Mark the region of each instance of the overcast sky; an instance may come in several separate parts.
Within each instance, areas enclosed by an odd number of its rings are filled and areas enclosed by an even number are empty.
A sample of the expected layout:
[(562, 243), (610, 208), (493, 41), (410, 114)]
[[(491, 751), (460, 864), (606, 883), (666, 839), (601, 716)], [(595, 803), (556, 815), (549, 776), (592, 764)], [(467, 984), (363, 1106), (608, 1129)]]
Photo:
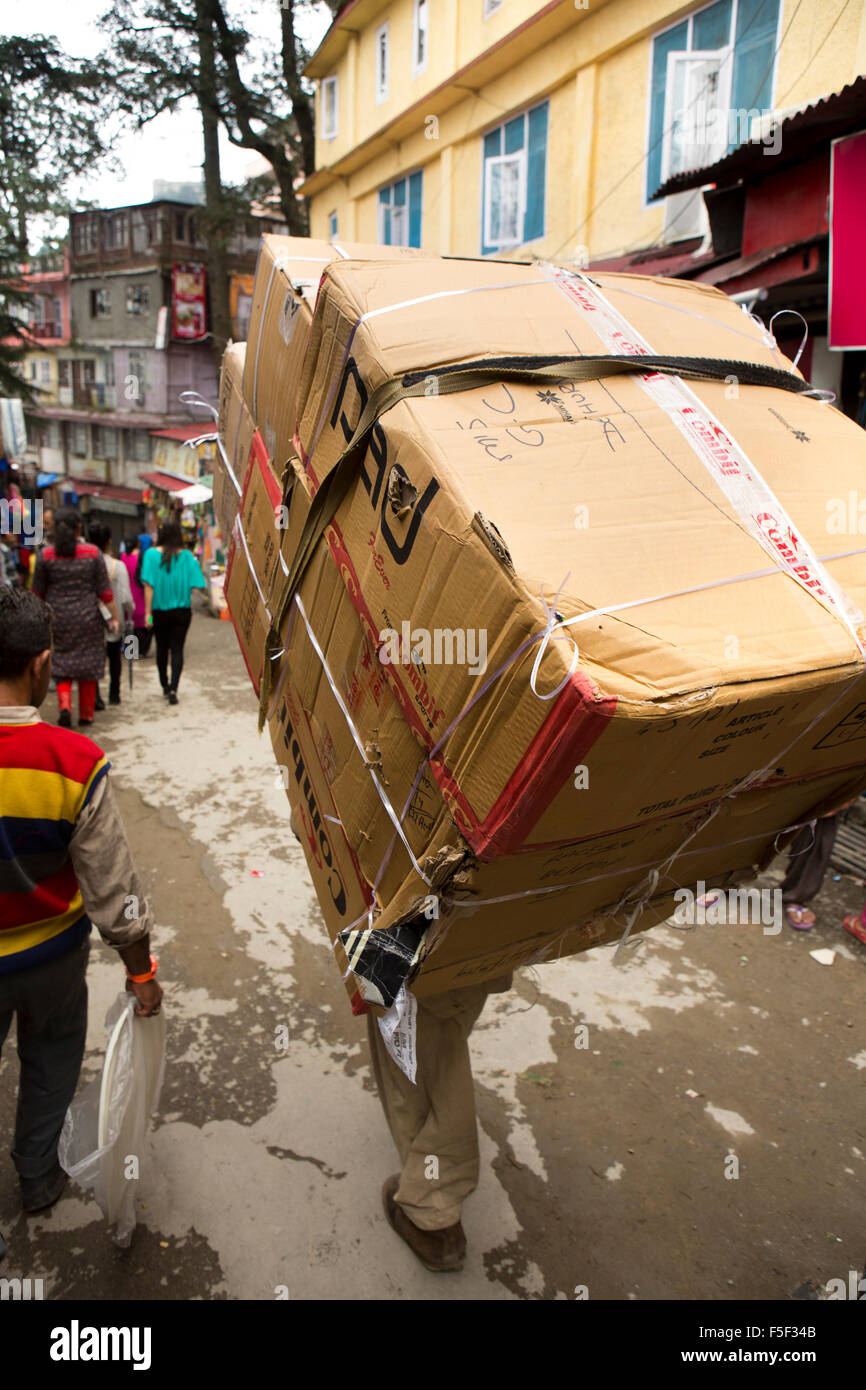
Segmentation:
[[(162, 115), (137, 134), (118, 139), (113, 149), (124, 170), (119, 176), (97, 172), (72, 191), (105, 207), (150, 201), (154, 178), (176, 181), (196, 180), (201, 177), (202, 143), (200, 119), (196, 105), (191, 99), (178, 113)], [(64, 51), (76, 57), (93, 57), (106, 47), (106, 37), (96, 27), (95, 20), (109, 8), (110, 0), (32, 0), (26, 4), (0, 0), (3, 33), (55, 35)], [(279, 39), (279, 0), (230, 0), (228, 11), (235, 18), (242, 18), (250, 31), (276, 45)], [(239, 183), (256, 157), (253, 151), (239, 150), (223, 138), (221, 151), (224, 182)], [(331, 16), (322, 5), (302, 20), (308, 45), (314, 49), (326, 31)]]

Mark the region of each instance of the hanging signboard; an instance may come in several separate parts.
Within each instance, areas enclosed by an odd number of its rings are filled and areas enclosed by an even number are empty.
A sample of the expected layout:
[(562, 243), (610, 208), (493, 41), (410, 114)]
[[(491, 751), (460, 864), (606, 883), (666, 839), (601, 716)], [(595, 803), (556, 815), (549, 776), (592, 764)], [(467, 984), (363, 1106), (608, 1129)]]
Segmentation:
[(174, 263), (172, 271), (172, 335), (176, 340), (195, 341), (204, 339), (206, 331), (205, 269), (202, 264), (184, 263)]
[(829, 285), (829, 346), (831, 350), (863, 350), (866, 346), (866, 279), (863, 275), (863, 229), (866, 224), (866, 131), (833, 141), (831, 160), (830, 258)]

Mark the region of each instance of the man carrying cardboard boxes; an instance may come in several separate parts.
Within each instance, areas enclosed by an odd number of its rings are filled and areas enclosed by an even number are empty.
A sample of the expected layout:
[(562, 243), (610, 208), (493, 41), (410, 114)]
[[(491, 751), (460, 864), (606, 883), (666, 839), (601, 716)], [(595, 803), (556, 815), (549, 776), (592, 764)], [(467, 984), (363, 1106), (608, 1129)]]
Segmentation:
[[(511, 970), (625, 938), (672, 914), (677, 882), (741, 883), (791, 834), (865, 786), (866, 595), (859, 552), (825, 555), (825, 489), (844, 497), (863, 469), (863, 432), (819, 402), (760, 330), (718, 291), (673, 281), (581, 276), (554, 266), (398, 260), (266, 237), (259, 260), (248, 347), (224, 361), (220, 432), (226, 469), (225, 522), (234, 534), (226, 594), (335, 953), (356, 1014), (367, 1012), (373, 1069), (402, 1168), (383, 1185), (387, 1219), (429, 1270), (460, 1269), (466, 1256), (461, 1206), (478, 1181), (478, 1150), (468, 1039), (488, 995), (509, 988)], [(481, 636), (490, 667), (463, 658)], [(277, 502), (289, 518), (278, 542), (272, 527)]]
[(385, 1180), (382, 1195), (388, 1221), (428, 1270), (442, 1272), (463, 1269), (467, 1244), (461, 1218), (463, 1201), (477, 1188), (479, 1173), (479, 1155), (473, 1085), (468, 1040), (489, 996), (511, 989), (512, 975), (500, 979), (434, 996), (418, 1002), (416, 1042), (416, 1073), (414, 1085), (387, 1052), (377, 1017), (368, 1014), (368, 1039), (378, 1094), (401, 1161), (401, 1171)]

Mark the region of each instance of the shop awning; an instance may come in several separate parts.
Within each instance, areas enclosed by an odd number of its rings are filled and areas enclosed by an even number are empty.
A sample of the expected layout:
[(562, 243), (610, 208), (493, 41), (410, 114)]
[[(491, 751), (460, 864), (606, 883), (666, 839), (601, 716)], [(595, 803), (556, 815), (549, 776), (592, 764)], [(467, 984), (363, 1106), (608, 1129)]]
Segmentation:
[(106, 500), (121, 501), (130, 503), (141, 504), (143, 497), (141, 489), (133, 489), (118, 485), (105, 483), (97, 480), (91, 480), (70, 476), (62, 478), (61, 487), (63, 491), (74, 491), (80, 496), (87, 496), (98, 497)]
[(211, 499), (213, 495), (212, 489), (205, 486), (200, 483), (196, 483), (186, 488), (176, 495), (183, 506), (191, 506), (196, 505)]
[[(776, 126), (779, 143), (772, 162), (775, 168), (782, 163), (789, 163), (812, 153), (822, 144), (829, 151), (830, 140), (862, 128), (866, 103), (866, 75), (862, 75), (836, 93), (831, 93), (783, 117)], [(718, 186), (729, 186), (739, 180), (766, 174), (768, 147), (759, 138), (741, 143), (713, 164), (700, 169), (684, 171), (670, 176), (652, 195), (654, 199), (712, 183)]]
[(140, 473), (139, 476), (142, 481), (149, 486), (175, 495), (179, 493), (193, 485), (193, 480), (189, 478), (181, 478), (162, 472)]
[(138, 518), (143, 501), (142, 490), (73, 477), (63, 477), (58, 483), (63, 494), (73, 493), (80, 497), (90, 497), (90, 512), (94, 510)]
[(165, 438), (182, 443), (215, 432), (215, 425), (209, 426), (207, 421), (186, 425), (182, 425), (150, 430), (151, 437)]

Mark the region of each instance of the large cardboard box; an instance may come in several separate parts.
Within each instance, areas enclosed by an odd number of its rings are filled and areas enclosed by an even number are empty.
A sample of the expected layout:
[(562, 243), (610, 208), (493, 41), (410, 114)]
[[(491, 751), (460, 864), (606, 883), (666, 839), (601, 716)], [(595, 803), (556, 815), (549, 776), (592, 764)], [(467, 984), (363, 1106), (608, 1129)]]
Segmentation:
[(324, 242), (309, 238), (295, 238), (270, 234), (262, 237), (256, 270), (242, 389), (248, 410), (258, 426), (279, 475), (293, 452), (292, 444), (297, 412), (297, 394), (308, 334), (321, 275), (332, 261), (352, 258), (359, 260), (418, 259), (424, 253), (412, 248)]
[(259, 693), (263, 666), (266, 656), (266, 642), (271, 622), (271, 595), (280, 560), (282, 494), (271, 472), (260, 436), (256, 433), (253, 438), (238, 514), (234, 521), (226, 567), (225, 590), (226, 601), (255, 691)]
[(213, 504), (216, 519), (227, 546), (230, 540), (240, 505), (256, 428), (255, 421), (244, 403), (243, 380), (246, 346), (243, 342), (228, 345), (223, 357), (220, 378), (218, 421), (218, 445), (214, 468)]
[[(844, 803), (864, 785), (865, 769), (840, 768), (828, 775), (796, 779), (786, 786), (770, 786), (717, 802), (711, 814), (667, 810), (629, 827), (560, 847), (524, 850), (486, 863), (477, 860), (457, 828), (432, 777), (416, 780), (420, 750), (376, 661), (375, 639), (364, 632), (339, 569), (339, 556), (323, 540), (311, 562), (283, 630), (284, 660), (298, 719), (303, 718), (341, 832), (374, 911), (371, 917), (363, 908), (340, 926), (341, 942), (352, 949), (359, 992), (372, 1004), (390, 1005), (385, 979), (395, 980), (393, 934), (401, 934), (415, 993), (420, 996), (493, 978), (519, 963), (555, 958), (621, 937), (634, 905), (645, 899), (636, 927), (641, 931), (674, 911), (676, 888), (702, 879), (713, 885), (743, 882), (795, 827)], [(310, 498), (298, 483), (291, 494), (292, 520), (284, 551), (292, 552)], [(323, 904), (333, 936), (334, 912), (327, 900)]]
[[(797, 826), (866, 787), (866, 704), (859, 614), (866, 586), (853, 546), (827, 543), (827, 501), (847, 496), (865, 461), (862, 431), (817, 400), (735, 382), (695, 382), (667, 398), (652, 373), (647, 382), (624, 377), (528, 384), (497, 380), (460, 392), (401, 400), (378, 421), (357, 479), (321, 539), (283, 620), (268, 709), (270, 732), (304, 822), (305, 852), (341, 967), (366, 1001), (387, 1007), (402, 973), (419, 996), (494, 977), (517, 964), (574, 952), (670, 916), (679, 885), (740, 883)], [(283, 504), (290, 514), (276, 554), (266, 515), (276, 504), (267, 488), (250, 488), (238, 523), (246, 542), (249, 665), (260, 673), (265, 627), (276, 612), (312, 497), (350, 439), (365, 400), (380, 383), (403, 374), (479, 357), (627, 350), (646, 341), (656, 350), (779, 365), (774, 350), (727, 299), (702, 287), (628, 277), (570, 277), (537, 267), (430, 262), (419, 280), (407, 265), (331, 265), (322, 284), (304, 361), (297, 443), (305, 467), (290, 469)]]
[[(866, 761), (863, 605), (866, 571), (849, 547), (828, 545), (828, 501), (855, 489), (866, 461), (866, 438), (855, 424), (821, 401), (769, 387), (712, 381), (686, 382), (654, 374), (545, 385), (497, 381), (472, 389), (400, 400), (375, 425), (360, 471), (327, 532), (362, 625), (392, 654), (382, 665), (457, 825), (477, 857), (489, 860), (527, 846), (553, 847), (679, 809), (708, 807), (747, 783), (771, 784)], [(776, 366), (778, 353), (726, 296), (702, 286), (624, 276), (576, 277), (549, 268), (431, 261), (424, 266), (332, 264), (324, 275), (304, 366), (297, 444), (311, 487), (318, 487), (340, 457), (373, 390), (412, 371), (422, 377), (448, 362), (563, 352), (584, 354), (637, 348)], [(486, 663), (468, 661), (486, 643)]]

